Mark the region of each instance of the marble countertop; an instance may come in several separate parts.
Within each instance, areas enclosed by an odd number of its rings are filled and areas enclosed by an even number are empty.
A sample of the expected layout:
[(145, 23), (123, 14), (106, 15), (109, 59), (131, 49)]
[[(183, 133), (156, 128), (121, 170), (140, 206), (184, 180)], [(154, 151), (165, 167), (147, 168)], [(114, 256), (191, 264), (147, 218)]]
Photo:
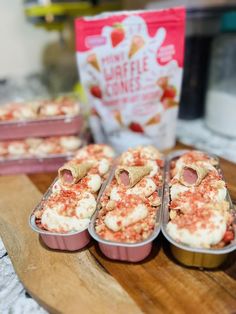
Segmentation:
[(183, 120), (179, 120), (177, 124), (177, 136), (178, 140), (184, 144), (193, 146), (201, 150), (205, 150), (211, 153), (213, 153), (230, 161), (236, 163), (236, 138), (231, 138), (217, 134), (206, 127), (204, 119), (199, 119), (195, 120), (187, 121)]
[(28, 314), (32, 313), (37, 314), (45, 314), (47, 313), (43, 308), (39, 306), (37, 302), (35, 301), (28, 295), (15, 272), (12, 264), (8, 256), (5, 248), (3, 243), (0, 237), (0, 314)]

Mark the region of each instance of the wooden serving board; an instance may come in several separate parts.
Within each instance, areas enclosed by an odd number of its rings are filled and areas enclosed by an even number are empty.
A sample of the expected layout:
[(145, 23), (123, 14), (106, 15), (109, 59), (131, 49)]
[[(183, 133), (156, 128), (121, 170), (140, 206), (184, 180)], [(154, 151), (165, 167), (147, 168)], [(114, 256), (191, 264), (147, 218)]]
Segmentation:
[[(156, 239), (150, 256), (144, 261), (136, 264), (111, 261), (103, 256), (94, 242), (84, 250), (73, 253), (49, 250), (39, 241), (38, 235), (31, 230), (28, 224), (28, 218), (32, 210), (55, 177), (55, 173), (51, 174), (40, 174), (28, 176), (21, 175), (0, 177), (0, 233), (16, 272), (30, 295), (49, 311), (55, 313), (155, 313), (236, 313), (236, 272), (235, 253), (231, 254), (226, 264), (217, 270), (211, 271), (201, 270), (183, 267), (174, 261), (170, 254), (166, 240), (161, 236)], [(236, 200), (236, 178), (234, 174), (236, 170), (236, 165), (223, 160), (222, 167), (233, 199)]]

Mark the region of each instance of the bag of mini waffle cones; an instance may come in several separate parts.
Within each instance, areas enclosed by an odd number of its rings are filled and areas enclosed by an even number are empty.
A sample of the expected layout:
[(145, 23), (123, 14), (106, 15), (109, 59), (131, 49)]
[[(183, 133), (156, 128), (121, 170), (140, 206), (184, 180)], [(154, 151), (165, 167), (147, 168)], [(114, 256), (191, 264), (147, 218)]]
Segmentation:
[(92, 108), (90, 119), (90, 123), (96, 142), (107, 142), (120, 152), (131, 146), (152, 144), (162, 150), (172, 147), (175, 143), (175, 133), (183, 70), (184, 43), (185, 29), (185, 8), (174, 8), (157, 11), (137, 11), (109, 13), (87, 18), (79, 18), (75, 20), (76, 36), (76, 52), (80, 78), (88, 96)]

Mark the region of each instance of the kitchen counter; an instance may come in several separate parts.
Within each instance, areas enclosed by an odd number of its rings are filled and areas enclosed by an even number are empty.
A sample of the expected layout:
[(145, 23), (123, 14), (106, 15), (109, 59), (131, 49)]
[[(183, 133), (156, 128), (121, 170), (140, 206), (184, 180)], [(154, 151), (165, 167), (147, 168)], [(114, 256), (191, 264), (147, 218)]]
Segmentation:
[[(89, 250), (91, 254), (100, 265), (118, 282), (135, 302), (141, 310), (147, 313), (160, 312), (164, 313), (173, 311), (173, 307), (176, 313), (184, 312), (233, 313), (236, 307), (236, 271), (235, 254), (236, 252), (232, 253), (224, 266), (217, 270), (211, 271), (188, 268), (179, 265), (169, 256), (168, 246), (165, 240), (161, 236), (162, 249), (155, 247), (152, 254), (152, 258), (148, 259), (145, 263), (139, 263), (134, 265), (130, 264), (111, 261), (100, 255), (94, 245), (90, 246)], [(0, 242), (0, 313), (46, 313), (25, 291), (18, 279), (16, 275), (2, 243)], [(222, 167), (232, 199), (236, 202), (236, 178), (234, 174), (236, 170), (236, 165), (226, 161), (222, 161)], [(43, 193), (44, 193), (55, 176), (55, 173), (37, 174), (28, 176), (31, 182)], [(182, 145), (178, 145), (177, 148), (182, 148)], [(32, 233), (32, 236), (37, 237), (37, 235)], [(14, 265), (18, 266), (16, 260)], [(13, 179), (18, 176), (12, 176)], [(78, 290), (78, 299), (80, 294)]]
[(177, 127), (177, 137), (180, 142), (184, 144), (196, 147), (198, 149), (207, 151), (215, 154), (235, 163), (236, 163), (236, 138), (232, 138), (217, 134), (209, 129), (206, 125), (204, 119), (197, 119), (195, 120), (188, 120), (190, 121), (182, 120), (178, 120)]

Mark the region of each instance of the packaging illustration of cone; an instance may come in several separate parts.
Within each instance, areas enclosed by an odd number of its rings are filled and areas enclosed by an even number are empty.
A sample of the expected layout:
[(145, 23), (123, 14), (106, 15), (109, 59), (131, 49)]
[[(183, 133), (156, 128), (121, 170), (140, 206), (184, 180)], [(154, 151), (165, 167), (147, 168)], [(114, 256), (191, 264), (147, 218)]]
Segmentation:
[(91, 54), (90, 54), (87, 59), (87, 62), (94, 68), (98, 71), (100, 72), (100, 67), (98, 61), (98, 60), (95, 53)]
[(143, 46), (144, 48), (145, 42), (142, 36), (137, 35), (135, 36), (134, 36), (132, 40), (131, 45), (128, 56), (130, 58), (132, 58), (134, 54), (136, 54)]
[(159, 124), (161, 120), (161, 115), (159, 114), (157, 114), (151, 118), (147, 121), (145, 125), (147, 126), (155, 124)]
[(135, 166), (131, 167), (125, 166), (120, 166), (117, 170), (116, 168), (115, 176), (118, 183), (118, 184), (122, 184), (126, 186), (127, 188), (131, 188), (132, 187), (137, 183), (145, 176), (149, 174), (151, 170), (151, 167), (147, 166)]
[(122, 125), (123, 123), (121, 113), (120, 111), (115, 111), (114, 113), (114, 117), (119, 124)]

